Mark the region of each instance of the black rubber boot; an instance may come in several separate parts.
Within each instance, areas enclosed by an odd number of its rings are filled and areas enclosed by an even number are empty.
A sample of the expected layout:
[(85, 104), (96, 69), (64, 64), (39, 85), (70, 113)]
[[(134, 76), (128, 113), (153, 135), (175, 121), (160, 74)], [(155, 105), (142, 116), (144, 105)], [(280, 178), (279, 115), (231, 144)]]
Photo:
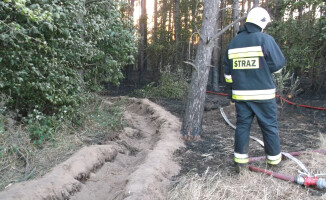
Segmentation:
[(282, 168), (282, 162), (278, 163), (280, 164), (268, 164), (267, 162), (267, 169), (274, 172), (280, 171)]
[(248, 171), (248, 163), (235, 163), (235, 169), (236, 173), (240, 174), (246, 171)]

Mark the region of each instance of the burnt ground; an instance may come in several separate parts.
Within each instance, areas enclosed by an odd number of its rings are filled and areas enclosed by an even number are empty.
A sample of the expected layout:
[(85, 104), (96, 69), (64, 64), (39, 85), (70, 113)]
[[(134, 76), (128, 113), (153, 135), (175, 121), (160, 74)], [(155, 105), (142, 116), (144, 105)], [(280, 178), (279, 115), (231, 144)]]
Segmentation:
[[(208, 94), (207, 96), (203, 122), (202, 140), (195, 142), (186, 142), (186, 147), (178, 151), (176, 155), (180, 161), (182, 167), (181, 176), (190, 172), (202, 174), (206, 171), (208, 167), (214, 172), (218, 169), (228, 173), (234, 173), (233, 162), (233, 141), (234, 129), (227, 124), (220, 113), (219, 107), (222, 106), (230, 121), (235, 125), (235, 110), (233, 105), (223, 96)], [(320, 141), (320, 134), (326, 136), (326, 112), (321, 110), (315, 110), (294, 106), (279, 102), (279, 130), (281, 141), (282, 152), (292, 152), (318, 149)], [(184, 103), (181, 101), (159, 100), (154, 101), (164, 107), (178, 117), (182, 118)], [(322, 107), (326, 107), (326, 100), (311, 100), (297, 98), (290, 101), (292, 101), (303, 104)], [(264, 152), (261, 146), (256, 141), (251, 141), (249, 156), (263, 156)], [(262, 140), (262, 134), (255, 119), (251, 129), (251, 135), (256, 137)]]
[[(221, 171), (226, 174), (234, 174), (233, 157), (233, 143), (234, 129), (225, 122), (220, 112), (220, 107), (222, 107), (232, 124), (236, 124), (235, 106), (226, 97), (212, 94), (207, 94), (205, 104), (205, 110), (203, 118), (203, 131), (201, 137), (201, 141), (191, 142), (185, 142), (186, 147), (179, 149), (175, 154), (176, 160), (181, 164), (181, 170), (179, 174), (175, 179), (191, 173), (201, 174), (205, 173), (208, 169), (213, 173), (217, 171)], [(278, 99), (278, 111), (279, 131), (281, 142), (281, 147), (283, 152), (289, 152), (306, 151), (318, 149), (320, 144), (320, 135), (326, 138), (326, 111), (305, 108), (288, 104)], [(320, 92), (316, 94), (306, 92), (297, 97), (290, 99), (294, 103), (318, 107), (326, 108), (326, 92)], [(180, 100), (162, 99), (149, 99), (160, 105), (177, 117), (182, 121), (185, 106), (185, 102)], [(263, 149), (256, 141), (250, 140), (249, 157), (262, 156), (266, 155)], [(251, 135), (262, 140), (262, 134), (255, 119), (251, 128)], [(125, 95), (132, 94), (130, 87), (126, 90), (121, 88), (108, 95)], [(316, 191), (311, 190), (310, 192), (313, 196), (326, 194), (326, 192)], [(264, 162), (254, 164), (264, 168)], [(297, 176), (296, 172), (290, 175)], [(326, 172), (326, 168), (321, 171)]]
[[(206, 171), (208, 167), (213, 171), (217, 169), (227, 172), (233, 173), (233, 143), (234, 129), (229, 126), (222, 117), (219, 107), (223, 107), (226, 114), (234, 126), (236, 122), (235, 110), (234, 105), (230, 105), (231, 101), (224, 96), (212, 94), (207, 94), (205, 104), (205, 110), (203, 120), (203, 131), (201, 136), (202, 140), (195, 142), (186, 142), (186, 148), (181, 149), (175, 154), (181, 164), (182, 168), (180, 175), (181, 176), (190, 172), (195, 172), (200, 174)], [(305, 108), (288, 104), (278, 99), (278, 110), (279, 132), (281, 140), (281, 147), (283, 152), (291, 152), (318, 149), (320, 141), (320, 133), (326, 138), (326, 111)], [(310, 106), (326, 108), (326, 88), (325, 91), (320, 91), (317, 93), (307, 90), (298, 96), (289, 100), (292, 102)], [(162, 99), (149, 99), (160, 105), (177, 117), (182, 121), (182, 117), (184, 112), (185, 102), (180, 100)], [(256, 141), (251, 141), (249, 156), (263, 156), (264, 152), (261, 146)], [(130, 87), (121, 87), (110, 91), (107, 95), (127, 95), (132, 94), (133, 88), (131, 85)], [(254, 136), (262, 140), (262, 134), (255, 119), (251, 128), (251, 136)]]

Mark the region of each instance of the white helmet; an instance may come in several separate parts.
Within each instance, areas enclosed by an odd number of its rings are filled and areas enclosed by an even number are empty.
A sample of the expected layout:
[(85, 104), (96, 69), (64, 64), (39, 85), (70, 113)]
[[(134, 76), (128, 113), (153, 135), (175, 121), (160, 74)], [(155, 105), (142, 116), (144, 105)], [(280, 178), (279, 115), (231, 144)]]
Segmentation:
[(259, 7), (256, 7), (252, 9), (247, 16), (247, 21), (245, 22), (249, 22), (257, 25), (263, 29), (266, 27), (266, 26), (271, 20), (269, 13), (263, 8)]

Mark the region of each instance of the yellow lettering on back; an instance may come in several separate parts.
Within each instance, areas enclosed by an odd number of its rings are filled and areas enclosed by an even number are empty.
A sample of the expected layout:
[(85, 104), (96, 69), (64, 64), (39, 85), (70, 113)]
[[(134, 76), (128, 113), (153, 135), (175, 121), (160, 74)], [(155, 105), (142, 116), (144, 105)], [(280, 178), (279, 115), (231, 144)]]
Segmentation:
[(233, 69), (258, 69), (259, 67), (259, 58), (257, 57), (253, 57), (255, 58), (241, 58), (233, 59)]

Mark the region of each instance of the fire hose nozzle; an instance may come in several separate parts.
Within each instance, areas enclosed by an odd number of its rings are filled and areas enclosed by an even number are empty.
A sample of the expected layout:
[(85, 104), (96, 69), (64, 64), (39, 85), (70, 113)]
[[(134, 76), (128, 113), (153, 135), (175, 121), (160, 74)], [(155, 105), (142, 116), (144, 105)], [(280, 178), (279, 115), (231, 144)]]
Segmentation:
[(295, 182), (300, 185), (309, 186), (317, 186), (317, 188), (322, 190), (325, 189), (326, 189), (326, 179), (315, 177), (310, 177), (304, 176), (298, 175), (300, 176), (295, 177)]
[(304, 185), (305, 179), (304, 177), (299, 175), (300, 176), (296, 176), (295, 178), (295, 182), (300, 185)]
[(326, 189), (326, 179), (320, 178), (318, 179), (316, 185), (317, 183), (317, 188), (320, 189)]

